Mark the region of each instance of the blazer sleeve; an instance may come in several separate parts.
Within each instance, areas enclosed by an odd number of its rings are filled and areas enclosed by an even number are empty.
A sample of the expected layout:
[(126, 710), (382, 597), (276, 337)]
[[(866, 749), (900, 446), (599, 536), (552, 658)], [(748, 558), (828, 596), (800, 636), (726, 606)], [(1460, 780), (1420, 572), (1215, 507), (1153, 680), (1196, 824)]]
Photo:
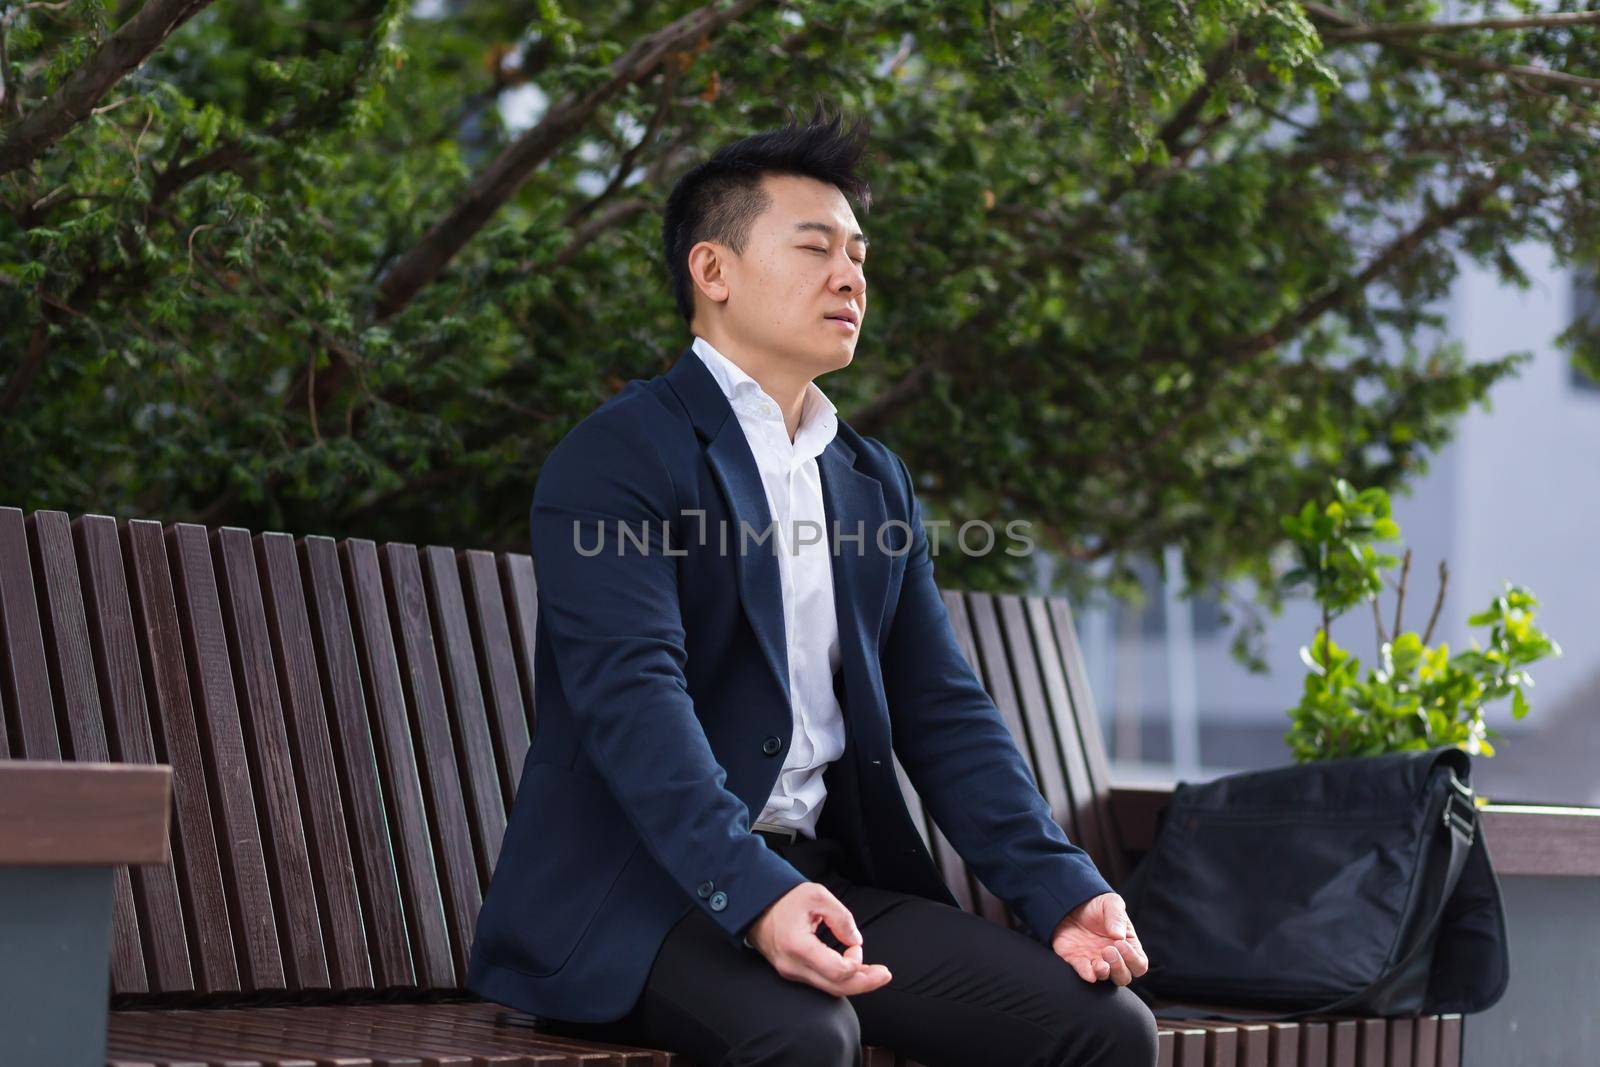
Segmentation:
[(1092, 897), (1113, 891), (1085, 850), (1071, 843), (1054, 818), (1001, 715), (961, 651), (936, 584), (920, 509), (905, 462), (893, 453), (910, 509), (911, 540), (904, 576), (883, 657), (883, 674), (896, 754), (936, 822), (979, 879), (1027, 923), (1039, 940), (1046, 941), (1065, 914)]
[(604, 418), (596, 414), (577, 425), (548, 457), (537, 482), (531, 510), (532, 546), (543, 630), (550, 638), (563, 692), (581, 726), (585, 749), (651, 855), (706, 915), (737, 940), (760, 912), (806, 878), (750, 831), (746, 804), (725, 786), (726, 776), (697, 717), (685, 678), (685, 636), (680, 614), (676, 555), (684, 541), (665, 542), (664, 522), (677, 531), (678, 508), (670, 474), (654, 445), (627, 417)]

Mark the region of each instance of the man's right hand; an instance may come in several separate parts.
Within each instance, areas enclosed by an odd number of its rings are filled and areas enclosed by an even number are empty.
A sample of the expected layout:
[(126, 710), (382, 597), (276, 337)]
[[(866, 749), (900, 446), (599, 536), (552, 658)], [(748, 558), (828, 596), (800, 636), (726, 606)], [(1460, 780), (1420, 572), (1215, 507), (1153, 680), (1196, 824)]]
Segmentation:
[[(771, 904), (750, 926), (746, 936), (750, 944), (763, 954), (779, 974), (791, 980), (804, 982), (833, 995), (846, 996), (869, 992), (887, 984), (893, 976), (883, 964), (863, 964), (863, 938), (849, 911), (824, 885), (805, 881)], [(845, 948), (843, 954), (826, 945), (816, 933), (823, 923)]]

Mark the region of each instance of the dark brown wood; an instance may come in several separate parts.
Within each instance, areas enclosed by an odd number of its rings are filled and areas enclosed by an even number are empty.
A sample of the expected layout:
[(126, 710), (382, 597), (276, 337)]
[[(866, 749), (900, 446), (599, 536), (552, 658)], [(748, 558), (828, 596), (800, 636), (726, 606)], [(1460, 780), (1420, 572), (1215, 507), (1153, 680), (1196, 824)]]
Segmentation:
[[(337, 546), (330, 537), (307, 537), (298, 542), (298, 556), (311, 619), (321, 693), (326, 712), (331, 718), (329, 733), (351, 833), (351, 855), (360, 892), (361, 916), (371, 957), (374, 983), (381, 988), (418, 985), (390, 826), (391, 815), (399, 824), (421, 815), (420, 795), (416, 790), (391, 792), (380, 784), (379, 763), (368, 715), (368, 707)], [(423, 874), (407, 867), (408, 885), (425, 881)], [(402, 763), (410, 760), (408, 742)], [(403, 775), (390, 781), (403, 785)]]
[(1053, 817), (1075, 843), (1083, 845), (1086, 829), (1079, 824), (1067, 782), (1041, 672), (1028, 627), (1023, 599), (1015, 594), (993, 598), (996, 618), (1013, 682), (1015, 697), (1028, 742), (1021, 749), (1027, 756), (1041, 794), (1050, 805)]
[(526, 554), (506, 553), (499, 557), (500, 578), (508, 606), (508, 620), (511, 627), (528, 722), (529, 737), (533, 736), (537, 723), (537, 712), (534, 696), (535, 662), (538, 598), (536, 581), (531, 556)]
[(1331, 1026), (1325, 1022), (1308, 1022), (1299, 1025), (1301, 1039), (1299, 1049), (1300, 1067), (1329, 1067), (1331, 1061), (1332, 1045)]
[[(113, 763), (105, 729), (70, 523), (65, 512), (41, 511), (28, 515), (25, 522), (36, 583), (45, 649), (61, 730), (62, 756), (87, 763)], [(120, 864), (112, 868), (113, 894), (113, 927), (111, 951), (111, 986), (118, 992), (145, 992), (149, 988), (129, 867)]]
[(1600, 877), (1600, 808), (1504, 805), (1490, 803), (1481, 811), (1481, 823), (1486, 845), (1497, 874), (1578, 877)]
[[(1018, 750), (1028, 762), (1037, 782), (1039, 764), (1021, 715), (1015, 681), (1017, 676), (1008, 663), (992, 596), (972, 592), (961, 597), (966, 609), (966, 634), (961, 642), (970, 656), (975, 649), (976, 659), (969, 659), (977, 675), (988, 691)], [(1006, 906), (975, 877), (971, 879), (975, 889), (974, 909), (986, 918), (1004, 925), (1010, 921)]]
[(1388, 1067), (1413, 1067), (1414, 1031), (1413, 1020), (1405, 1018), (1395, 1018), (1387, 1020), (1387, 1037), (1383, 1063)]
[[(1114, 827), (1104, 821), (1105, 799), (1097, 794), (1098, 783), (1090, 771), (1089, 755), (1084, 748), (1076, 721), (1078, 712), (1073, 702), (1071, 672), (1081, 668), (1081, 663), (1064, 662), (1050, 614), (1050, 600), (1041, 596), (1030, 596), (1025, 599), (1028, 628), (1039, 665), (1057, 741), (1060, 763), (1065, 773), (1073, 814), (1072, 825), (1078, 829), (1077, 843), (1089, 852), (1109, 882), (1116, 886), (1125, 873), (1122, 847)], [(1098, 720), (1091, 731), (1098, 737)], [(1094, 710), (1091, 704), (1084, 712), (1093, 715)], [(1087, 685), (1079, 685), (1078, 689), (1087, 694)]]
[(1358, 1055), (1359, 1043), (1358, 1020), (1341, 1020), (1330, 1023), (1329, 1058), (1329, 1067), (1358, 1067)]
[[(293, 538), (281, 533), (260, 534), (252, 542), (245, 532), (227, 529), (218, 553), (229, 569), (229, 586), (240, 585), (246, 596), (261, 599), (263, 627), (257, 628), (255, 612), (248, 613), (248, 631), (241, 628), (238, 655), (260, 658), (260, 693), (251, 688), (248, 706), (266, 703), (271, 719), (285, 712), (285, 728), (294, 753), (289, 765), (298, 806), (305, 818), (302, 835), (311, 872), (309, 909), (320, 918), (328, 982), (338, 989), (370, 988), (374, 981), (361, 912), (343, 797), (321, 692), (313, 639)], [(269, 711), (281, 702), (283, 712)], [(260, 588), (251, 594), (259, 575)]]
[(1207, 1031), (1202, 1028), (1189, 1025), (1184, 1025), (1174, 1031), (1176, 1043), (1178, 1067), (1207, 1067)]
[(472, 637), (490, 719), (494, 761), (498, 770), (501, 790), (502, 818), (512, 803), (531, 739), (516, 649), (500, 579), (500, 565), (493, 553), (467, 550), (458, 556)]
[[(129, 522), (135, 562), (143, 565), (151, 591), (167, 589), (164, 565), (171, 567), (173, 616), (166, 617), (167, 599), (152, 595), (147, 607), (152, 658), (165, 693), (161, 705), (176, 704), (186, 730), (193, 719), (216, 822), (217, 848), (228, 893), (225, 915), (232, 925), (243, 989), (280, 989), (289, 986), (276, 917), (275, 888), (268, 880), (263, 839), (220, 606), (215, 572), (205, 527), (182, 523), (164, 531), (166, 558), (156, 556), (159, 523)], [(281, 772), (269, 786), (276, 795), (283, 789)]]
[(1158, 1028), (1157, 1039), (1158, 1056), (1157, 1061), (1157, 1067), (1176, 1067), (1177, 1059), (1176, 1035), (1173, 1031), (1163, 1028)]
[(172, 775), (169, 767), (106, 763), (0, 760), (0, 866), (60, 866), (132, 864), (164, 864), (170, 859), (168, 814), (171, 806)]
[[(62, 752), (57, 730), (56, 714), (48, 670), (26, 529), (22, 513), (16, 508), (0, 508), (0, 720), (8, 720), (16, 755), (31, 760), (60, 760)], [(4, 740), (0, 737), (0, 755), (5, 752)]]
[(1438, 1033), (1437, 1056), (1438, 1067), (1460, 1067), (1462, 1060), (1462, 1017), (1457, 1014), (1440, 1016)]
[(445, 900), (441, 891), (406, 704), (405, 689), (390, 624), (386, 595), (376, 547), (371, 541), (349, 539), (339, 543), (362, 676), (367, 687), (365, 697), (378, 747), (378, 765), (387, 802), (418, 984), (425, 987), (451, 988), (456, 985), (455, 959), (445, 919)]
[[(243, 775), (241, 746), (235, 743), (232, 766), (207, 772), (206, 763), (218, 756), (218, 748), (203, 752), (194, 712), (163, 532), (159, 523), (131, 519), (121, 528), (143, 674), (156, 713), (149, 718), (158, 754), (173, 767), (178, 868), (186, 905), (185, 913), (193, 923), (190, 935), (198, 950), (195, 959), (200, 989), (209, 993), (243, 989), (216, 840), (212, 809), (207, 795), (211, 780), (221, 775)], [(258, 916), (248, 927), (259, 936), (272, 937), (269, 903), (265, 922)], [(229, 794), (237, 802), (237, 789)]]
[(1437, 1067), (1438, 1057), (1439, 1018), (1435, 1016), (1425, 1016), (1414, 1020), (1413, 1061), (1416, 1067)]
[[(232, 526), (212, 533), (209, 546), (215, 562), (227, 647), (238, 682), (237, 697), (257, 800), (256, 811), (267, 843), (266, 854), (283, 955), (284, 980), (290, 988), (329, 988), (330, 976), (309, 846), (320, 821), (326, 834), (330, 815), (340, 810), (337, 790), (303, 805), (301, 789), (309, 782), (307, 768), (298, 768), (292, 755), (273, 647), (250, 533)], [(322, 767), (322, 783), (332, 785), (331, 767)], [(204, 528), (183, 526), (180, 530), (194, 529), (204, 536)]]
[[(970, 871), (939, 826), (939, 822), (923, 800), (898, 757), (893, 761), (908, 808), (918, 815), (918, 828), (928, 843), (928, 850), (956, 901), (967, 912), (977, 912), (982, 886), (974, 886)], [(982, 677), (982, 669), (973, 640), (973, 629), (960, 593), (942, 590), (941, 597), (950, 615), (950, 624), (973, 672)]]
[[(101, 703), (107, 715), (107, 733), (112, 757), (120, 762), (149, 764), (157, 762), (144, 688), (141, 662), (117, 527), (109, 516), (81, 516), (71, 522)], [(190, 934), (182, 911), (175, 867), (192, 859), (177, 850), (176, 823), (173, 827), (174, 865), (133, 869), (131, 879), (138, 922), (144, 946), (149, 990), (174, 993), (196, 989), (196, 976), (190, 953)]]
[(439, 875), (458, 975), (464, 974), (481, 895), (470, 828), (445, 698), (417, 548), (391, 542), (380, 549), (379, 558), (413, 736), (418, 739), (419, 760), (435, 854), (440, 857)]
[(1269, 1033), (1268, 1048), (1268, 1061), (1272, 1067), (1301, 1067), (1301, 1025), (1294, 1022), (1271, 1022), (1266, 1024)]
[(455, 550), (431, 545), (423, 552), (422, 559), (427, 608), (433, 623), (433, 639), (440, 656), (445, 695), (477, 865), (478, 887), (486, 887), (498, 854), (506, 823), (503, 783), (495, 754), (484, 691), (480, 681), (480, 662), (474, 640)]
[[(1047, 604), (1054, 644), (1064, 671), (1072, 709), (1070, 723), (1082, 752), (1087, 778), (1083, 786), (1094, 820), (1108, 838), (1106, 854), (1106, 876), (1113, 885), (1120, 884), (1125, 875), (1123, 845), (1114, 838), (1109, 764), (1104, 748), (1097, 711), (1088, 686), (1088, 677), (1069, 605), (1064, 598), (1051, 597)], [(1043, 646), (1050, 644), (1041, 630), (1036, 636)]]
[(1357, 1063), (1363, 1067), (1368, 1064), (1386, 1064), (1387, 1039), (1387, 1023), (1385, 1019), (1364, 1018), (1357, 1021), (1358, 1045)]

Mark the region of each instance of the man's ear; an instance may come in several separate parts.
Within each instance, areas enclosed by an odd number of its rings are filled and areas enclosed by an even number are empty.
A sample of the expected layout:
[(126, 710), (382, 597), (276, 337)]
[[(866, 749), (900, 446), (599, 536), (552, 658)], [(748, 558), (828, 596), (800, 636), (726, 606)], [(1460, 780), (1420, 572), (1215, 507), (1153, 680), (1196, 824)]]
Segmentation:
[(687, 267), (695, 289), (707, 299), (715, 303), (725, 302), (730, 295), (727, 281), (723, 268), (726, 251), (714, 242), (704, 241), (694, 245), (687, 257)]

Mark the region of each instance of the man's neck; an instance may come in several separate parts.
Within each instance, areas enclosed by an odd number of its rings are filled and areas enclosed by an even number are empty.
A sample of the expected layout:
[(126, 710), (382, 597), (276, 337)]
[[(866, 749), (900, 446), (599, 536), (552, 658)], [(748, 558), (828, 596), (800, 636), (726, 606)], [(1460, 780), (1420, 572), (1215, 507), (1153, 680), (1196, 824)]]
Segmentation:
[(807, 376), (783, 373), (782, 361), (775, 358), (763, 358), (759, 352), (735, 340), (706, 331), (694, 331), (726, 358), (755, 380), (782, 410), (789, 439), (793, 441), (801, 424), (807, 389), (813, 379)]

